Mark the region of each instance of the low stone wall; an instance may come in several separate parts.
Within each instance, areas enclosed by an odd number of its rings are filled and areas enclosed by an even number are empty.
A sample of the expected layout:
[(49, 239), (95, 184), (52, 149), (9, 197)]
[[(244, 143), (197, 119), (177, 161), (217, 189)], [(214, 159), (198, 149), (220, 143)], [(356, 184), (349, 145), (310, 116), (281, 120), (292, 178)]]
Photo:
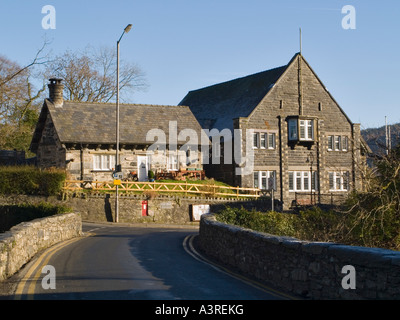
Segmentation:
[[(168, 196), (160, 196), (150, 199), (141, 195), (126, 195), (121, 193), (119, 197), (119, 222), (124, 223), (158, 223), (167, 224), (198, 225), (198, 222), (193, 222), (191, 218), (191, 210), (193, 205), (209, 204), (211, 211), (215, 212), (227, 205), (234, 207), (243, 207), (250, 210), (253, 208), (264, 211), (271, 209), (271, 202), (268, 198), (259, 200), (241, 200), (222, 198), (182, 197)], [(0, 205), (31, 204), (37, 204), (41, 202), (46, 202), (56, 205), (61, 205), (69, 207), (74, 211), (80, 213), (83, 221), (104, 222), (113, 222), (115, 219), (115, 195), (102, 193), (96, 194), (91, 194), (83, 193), (63, 199), (56, 197), (48, 197), (16, 195), (10, 196), (0, 196)], [(148, 201), (148, 209), (147, 216), (142, 216), (142, 201)]]
[(55, 244), (81, 235), (82, 231), (82, 222), (80, 214), (76, 213), (68, 213), (30, 221), (21, 223), (15, 226), (8, 231), (0, 234), (0, 280), (4, 280), (14, 274), (38, 252)]
[[(200, 223), (199, 246), (204, 253), (224, 263), (286, 292), (312, 299), (400, 299), (400, 252), (382, 249), (348, 246), (330, 243), (307, 242), (291, 238), (275, 236), (217, 222), (214, 215), (203, 215)], [(355, 268), (352, 272), (347, 271), (342, 268), (349, 265)], [(348, 284), (355, 284), (355, 289), (347, 288)]]

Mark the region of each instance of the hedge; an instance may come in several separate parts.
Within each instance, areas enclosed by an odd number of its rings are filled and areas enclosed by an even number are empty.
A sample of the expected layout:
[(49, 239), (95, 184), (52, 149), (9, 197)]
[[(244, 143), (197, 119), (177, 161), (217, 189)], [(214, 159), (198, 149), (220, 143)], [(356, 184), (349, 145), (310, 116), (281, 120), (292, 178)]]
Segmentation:
[(0, 205), (0, 233), (7, 231), (14, 226), (22, 222), (25, 222), (58, 214), (61, 214), (72, 211), (71, 209), (64, 206), (51, 205), (51, 204), (43, 202), (35, 205), (28, 204), (14, 205)]
[(227, 206), (223, 210), (219, 211), (216, 216), (218, 221), (243, 227), (258, 231), (281, 236), (288, 236), (307, 241), (328, 242), (332, 242), (355, 246), (374, 247), (400, 251), (400, 220), (398, 211), (391, 215), (387, 212), (385, 219), (377, 217), (364, 217), (357, 212), (345, 211), (337, 211), (331, 210), (325, 211), (318, 207), (315, 207), (300, 211), (298, 214), (273, 212), (259, 212), (255, 210), (249, 211), (243, 208), (240, 209)]
[(13, 194), (36, 195), (50, 196), (59, 194), (61, 192), (63, 184), (66, 178), (65, 170), (55, 169), (42, 170), (32, 166), (12, 166), (10, 167), (0, 167), (0, 194), (7, 195)]
[(217, 220), (226, 223), (240, 226), (254, 230), (280, 236), (287, 236), (309, 241), (336, 242), (345, 242), (343, 234), (344, 230), (343, 226), (346, 216), (341, 213), (330, 211), (324, 211), (317, 207), (302, 211), (298, 214), (274, 212), (259, 212), (255, 210), (249, 211), (243, 208), (240, 209), (227, 206), (217, 214)]

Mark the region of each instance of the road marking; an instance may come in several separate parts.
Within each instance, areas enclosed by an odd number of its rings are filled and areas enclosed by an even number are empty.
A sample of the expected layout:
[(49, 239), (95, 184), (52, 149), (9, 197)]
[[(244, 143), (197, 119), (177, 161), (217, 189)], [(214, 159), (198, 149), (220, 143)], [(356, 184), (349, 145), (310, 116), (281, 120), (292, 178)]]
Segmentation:
[[(24, 291), (25, 287), (29, 284), (26, 294), (28, 300), (32, 300), (34, 295), (35, 286), (41, 274), (42, 268), (47, 265), (52, 256), (58, 251), (70, 244), (83, 238), (82, 237), (78, 237), (68, 240), (69, 241), (64, 241), (52, 247), (44, 252), (40, 256), (36, 261), (28, 270), (25, 276), (20, 281), (15, 292), (14, 296), (14, 300), (21, 300), (23, 295), (24, 295)], [(35, 274), (31, 280), (31, 275), (37, 270)]]
[(103, 227), (96, 227), (89, 230), (84, 233), (87, 234), (85, 233), (93, 234), (93, 231), (105, 228), (106, 227), (101, 226)]
[(267, 293), (279, 298), (287, 300), (298, 300), (298, 299), (288, 294), (286, 294), (271, 288), (261, 283), (248, 278), (244, 276), (234, 272), (216, 263), (209, 260), (202, 255), (195, 249), (193, 245), (193, 241), (196, 235), (188, 235), (183, 242), (183, 247), (186, 252), (190, 255), (197, 260), (206, 264), (218, 271), (228, 275), (247, 284)]

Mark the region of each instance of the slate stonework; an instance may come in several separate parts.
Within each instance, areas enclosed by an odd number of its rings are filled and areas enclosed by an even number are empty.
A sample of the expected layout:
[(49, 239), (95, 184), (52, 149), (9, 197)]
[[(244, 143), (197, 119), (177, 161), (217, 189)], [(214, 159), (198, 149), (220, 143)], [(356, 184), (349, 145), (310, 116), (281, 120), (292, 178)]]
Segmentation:
[[(400, 299), (400, 253), (396, 251), (374, 248), (357, 247), (341, 245), (333, 243), (325, 243), (301, 241), (293, 238), (275, 236), (217, 222), (213, 215), (203, 215), (200, 224), (199, 244), (202, 251), (220, 262), (228, 265), (284, 291), (304, 298), (315, 299)], [(346, 274), (342, 274), (342, 268), (347, 265), (354, 266), (356, 273), (356, 289), (343, 289), (342, 281)]]

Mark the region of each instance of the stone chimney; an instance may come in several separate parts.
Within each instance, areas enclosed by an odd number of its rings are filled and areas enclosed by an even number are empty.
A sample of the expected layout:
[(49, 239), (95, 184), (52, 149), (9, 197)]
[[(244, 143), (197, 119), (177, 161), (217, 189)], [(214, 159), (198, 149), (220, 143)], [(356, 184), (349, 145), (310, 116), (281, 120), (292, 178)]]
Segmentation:
[(61, 83), (63, 79), (51, 78), (48, 85), (49, 91), (49, 98), (53, 103), (56, 107), (61, 107), (63, 103), (63, 91), (64, 85)]

